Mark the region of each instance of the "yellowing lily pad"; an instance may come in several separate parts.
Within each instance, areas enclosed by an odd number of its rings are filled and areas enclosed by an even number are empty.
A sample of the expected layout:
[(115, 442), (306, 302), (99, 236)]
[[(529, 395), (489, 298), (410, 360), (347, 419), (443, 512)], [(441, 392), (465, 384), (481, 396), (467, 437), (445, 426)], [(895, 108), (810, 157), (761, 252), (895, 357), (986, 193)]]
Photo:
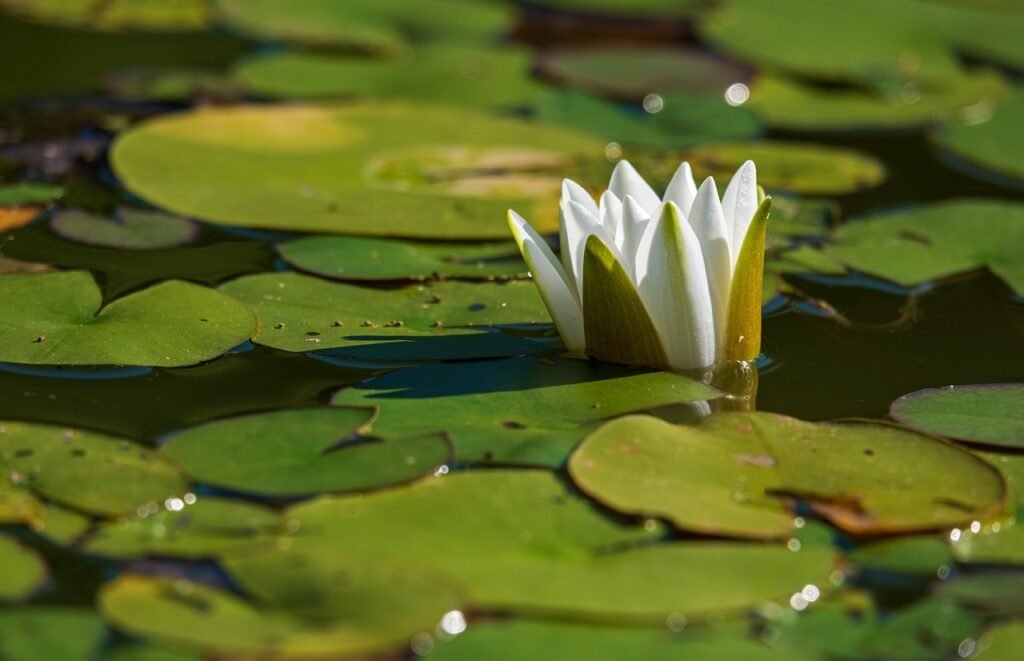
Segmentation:
[(214, 421), (176, 434), (161, 448), (161, 452), (177, 462), (196, 481), (238, 491), (263, 495), (295, 496), (328, 492), (364, 490), (411, 480), (432, 472), (451, 459), (450, 444), (441, 435), (391, 441), (361, 437), (360, 433), (370, 425), (376, 413), (373, 409), (336, 407), (285, 410)]
[(57, 234), (74, 241), (97, 246), (128, 249), (162, 249), (186, 244), (195, 239), (199, 231), (198, 225), (193, 221), (157, 212), (128, 209), (121, 209), (113, 219), (83, 211), (72, 210), (56, 214), (51, 220), (51, 227)]
[(0, 279), (0, 361), (34, 364), (91, 365), (159, 365), (167, 367), (190, 365), (214, 358), (247, 340), (256, 327), (255, 318), (242, 304), (230, 297), (210, 289), (181, 281), (167, 281), (102, 306), (99, 288), (87, 272), (72, 271), (40, 275), (8, 276)]
[(707, 408), (706, 400), (720, 396), (715, 389), (674, 373), (635, 369), (570, 359), (555, 361), (525, 357), (496, 362), (471, 362), (411, 368), (384, 375), (336, 393), (333, 404), (379, 407), (381, 415), (372, 423), (371, 432), (388, 440), (445, 431), (455, 446), (457, 458), (463, 461), (486, 461), (559, 466), (568, 452), (596, 422), (622, 414), (678, 404), (701, 411)]
[(836, 230), (825, 254), (850, 267), (908, 287), (932, 280), (986, 267), (1009, 284), (1018, 293), (1024, 293), (1024, 205), (992, 200), (950, 200), (909, 209), (894, 211), (846, 223)]
[(387, 103), (338, 106), (245, 106), (195, 111), (151, 120), (121, 135), (112, 150), (113, 166), (129, 190), (181, 215), (246, 227), (390, 237), (468, 239), (507, 239), (506, 210), (513, 207), (536, 219), (542, 231), (557, 228), (556, 204), (561, 177), (574, 158), (603, 156), (604, 142), (565, 130), (508, 119), (496, 119), (466, 111)]
[(714, 416), (695, 426), (674, 425), (649, 416), (630, 416), (610, 422), (589, 436), (573, 454), (568, 467), (576, 485), (611, 508), (630, 514), (666, 517), (678, 527), (698, 532), (745, 537), (781, 537), (789, 535), (793, 514), (786, 500), (804, 501), (835, 525), (856, 535), (936, 529), (963, 524), (998, 513), (1007, 499), (1007, 488), (1000, 473), (990, 465), (956, 446), (892, 426), (876, 424), (815, 424), (773, 414), (733, 413)]
[[(0, 603), (25, 598), (38, 588), (47, 575), (46, 567), (36, 553), (22, 546), (7, 536), (0, 535), (0, 563), (4, 567), (4, 571), (0, 573)], [(4, 648), (0, 643), (0, 652)]]
[(975, 124), (948, 126), (936, 131), (933, 136), (937, 146), (953, 155), (952, 165), (959, 168), (967, 175), (994, 178), (1019, 187), (1024, 179), (1024, 169), (1018, 156), (1024, 148), (1024, 92), (1017, 90), (1010, 95), (1005, 103), (996, 110), (989, 121)]
[(965, 385), (923, 390), (905, 395), (893, 403), (889, 414), (905, 425), (929, 433), (942, 435), (964, 441), (1016, 448), (1024, 447), (1024, 384), (1003, 384)]
[(77, 659), (96, 658), (108, 632), (99, 617), (89, 610), (56, 606), (34, 606), (0, 611), (0, 657), (13, 660), (48, 659)]

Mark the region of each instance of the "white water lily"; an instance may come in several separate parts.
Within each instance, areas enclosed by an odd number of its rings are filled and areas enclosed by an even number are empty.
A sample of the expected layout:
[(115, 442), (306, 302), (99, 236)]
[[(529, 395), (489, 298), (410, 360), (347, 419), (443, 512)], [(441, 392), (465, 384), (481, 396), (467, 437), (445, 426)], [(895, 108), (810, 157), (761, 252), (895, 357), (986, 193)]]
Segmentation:
[(545, 241), (520, 215), (510, 210), (507, 220), (541, 295), (569, 352), (612, 362), (687, 370), (705, 368), (730, 360), (752, 361), (760, 351), (761, 307), (766, 222), (771, 202), (757, 186), (755, 164), (749, 160), (737, 170), (720, 201), (714, 180), (709, 177), (697, 188), (688, 162), (679, 166), (663, 197), (659, 197), (627, 160), (617, 163), (607, 189), (597, 203), (581, 186), (568, 179), (563, 182), (560, 219), (560, 261)]

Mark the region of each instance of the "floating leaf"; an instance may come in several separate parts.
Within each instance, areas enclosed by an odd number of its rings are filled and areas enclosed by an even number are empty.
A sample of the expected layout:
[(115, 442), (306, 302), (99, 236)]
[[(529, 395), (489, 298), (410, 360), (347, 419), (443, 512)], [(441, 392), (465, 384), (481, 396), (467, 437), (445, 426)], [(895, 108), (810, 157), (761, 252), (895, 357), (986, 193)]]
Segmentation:
[(7, 207), (12, 207), (28, 205), (44, 205), (61, 197), (65, 193), (62, 187), (49, 184), (30, 182), (24, 182), (15, 184), (0, 186), (0, 206)]
[(369, 408), (341, 408), (337, 407), (285, 410), (214, 421), (176, 434), (161, 448), (161, 452), (181, 465), (196, 481), (248, 493), (279, 496), (295, 496), (328, 492), (365, 490), (411, 480), (432, 472), (451, 459), (451, 447), (442, 436), (411, 438), (393, 441), (361, 438), (358, 434), (371, 424), (377, 412)]
[[(46, 568), (41, 559), (32, 551), (22, 546), (6, 536), (0, 534), (0, 565), (5, 569), (0, 574), (0, 602), (20, 599), (24, 598), (37, 589), (46, 577)], [(2, 626), (2, 612), (0, 612), (0, 626)], [(3, 642), (0, 642), (0, 651), (3, 651)]]
[(459, 461), (489, 461), (560, 466), (569, 451), (596, 422), (626, 413), (679, 404), (706, 410), (707, 404), (702, 400), (717, 398), (718, 391), (675, 373), (635, 369), (571, 359), (554, 362), (526, 357), (497, 362), (459, 363), (411, 368), (377, 377), (335, 395), (333, 404), (380, 407), (380, 417), (372, 424), (372, 432), (387, 439), (396, 439), (443, 431), (452, 439)]
[(14, 229), (25, 226), (33, 221), (44, 210), (40, 207), (28, 206), (27, 207), (7, 208), (0, 207), (0, 232)]
[(14, 661), (38, 659), (63, 660), (96, 658), (107, 634), (106, 628), (96, 614), (87, 610), (53, 606), (43, 606), (0, 611), (0, 657)]
[(121, 209), (114, 219), (83, 211), (66, 211), (55, 215), (51, 220), (51, 227), (54, 232), (65, 238), (82, 243), (105, 247), (148, 250), (168, 248), (189, 243), (195, 239), (199, 231), (198, 225), (192, 221), (157, 212), (128, 209)]
[(942, 585), (937, 597), (952, 600), (968, 609), (995, 616), (1017, 616), (1024, 615), (1024, 574), (1017, 572), (1004, 571), (969, 574), (963, 575)]
[(993, 178), (1019, 187), (1024, 179), (1024, 168), (1019, 161), (1019, 155), (1024, 146), (1024, 93), (1018, 90), (1010, 94), (1005, 103), (999, 107), (988, 121), (974, 124), (947, 126), (935, 132), (933, 136), (936, 144), (956, 157), (950, 163), (968, 175)]
[(466, 111), (397, 104), (377, 103), (340, 106), (242, 106), (182, 113), (150, 120), (121, 135), (112, 150), (113, 166), (128, 189), (180, 215), (247, 227), (410, 238), (507, 239), (506, 210), (512, 207), (537, 219), (543, 232), (558, 227), (554, 209), (562, 174), (575, 156), (603, 154), (603, 142), (557, 128), (543, 127), (509, 119), (496, 119)]
[(943, 201), (905, 210), (897, 210), (846, 223), (836, 230), (826, 251), (827, 255), (850, 267), (909, 287), (932, 280), (986, 267), (1009, 284), (1018, 293), (1024, 293), (1024, 205), (1001, 201), (968, 199)]
[(190, 365), (214, 358), (247, 340), (255, 328), (255, 318), (244, 306), (230, 297), (210, 289), (181, 281), (169, 281), (130, 295), (101, 307), (100, 292), (90, 273), (73, 271), (39, 275), (9, 276), (0, 279), (0, 360), (15, 363), (77, 365), (159, 365), (167, 367)]
[(508, 278), (526, 275), (527, 269), (514, 242), (476, 243), (452, 243), (396, 241), (377, 238), (313, 236), (290, 241), (279, 246), (280, 255), (295, 268), (323, 277), (340, 280), (368, 281), (383, 280), (424, 280), (436, 277), (443, 278), (484, 279)]
[(201, 661), (200, 657), (191, 653), (145, 644), (135, 643), (119, 644), (110, 648), (104, 657), (105, 661)]
[(985, 635), (985, 643), (980, 654), (975, 657), (986, 661), (1018, 661), (1021, 649), (1024, 649), (1024, 621), (1017, 620), (997, 624), (988, 629)]
[(1015, 521), (988, 524), (976, 534), (967, 529), (957, 531), (957, 540), (951, 545), (952, 552), (958, 562), (968, 564), (997, 565), (1024, 565), (1024, 527)]
[(789, 534), (793, 515), (782, 497), (804, 501), (839, 528), (859, 535), (936, 529), (965, 523), (999, 512), (1007, 496), (1006, 486), (997, 469), (953, 445), (889, 425), (865, 423), (849, 424), (815, 424), (769, 413), (728, 413), (706, 419), (696, 426), (674, 425), (649, 416), (631, 416), (612, 421), (591, 434), (572, 455), (568, 466), (575, 484), (607, 506), (629, 514), (666, 517), (678, 527), (703, 533), (749, 537), (781, 537)]
[(997, 384), (952, 386), (944, 388), (926, 389), (905, 395), (894, 402), (890, 410), (892, 416), (905, 425), (928, 433), (939, 434), (960, 440), (1014, 448), (1024, 447), (1024, 384)]
[(81, 0), (0, 0), (0, 7), (36, 21), (87, 29), (116, 31), (134, 29), (161, 31), (202, 29), (207, 26), (211, 14), (207, 0), (180, 0), (170, 3), (159, 0), (107, 0), (99, 4)]
[(849, 561), (862, 568), (892, 572), (933, 576), (943, 567), (949, 568), (953, 559), (948, 546), (938, 536), (913, 536), (875, 542), (856, 547), (846, 555)]

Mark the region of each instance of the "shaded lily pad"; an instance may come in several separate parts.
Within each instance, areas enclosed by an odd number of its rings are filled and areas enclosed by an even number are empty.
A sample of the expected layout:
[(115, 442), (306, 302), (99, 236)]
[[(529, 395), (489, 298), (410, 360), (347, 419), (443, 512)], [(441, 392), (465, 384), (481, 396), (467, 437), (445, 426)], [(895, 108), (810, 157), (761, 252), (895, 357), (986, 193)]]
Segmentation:
[(280, 530), (282, 523), (278, 513), (260, 506), (240, 501), (190, 494), (187, 498), (170, 501), (156, 513), (143, 516), (133, 515), (120, 520), (103, 523), (82, 545), (83, 550), (100, 555), (119, 557), (146, 556), (166, 556), (180, 558), (199, 558), (212, 556), (239, 546), (248, 546), (261, 539), (266, 539)]
[(975, 124), (947, 126), (933, 133), (933, 138), (937, 146), (955, 156), (950, 163), (970, 176), (994, 177), (1017, 186), (1024, 180), (1024, 169), (1018, 157), (1024, 147), (1024, 93), (1018, 90), (1010, 94), (1003, 105), (996, 110), (989, 121)]
[[(99, 515), (125, 514), (152, 503), (154, 507), (168, 498), (183, 495), (188, 486), (175, 467), (151, 450), (126, 440), (91, 432), (40, 424), (0, 421), (0, 468), (4, 477), (0, 482), (0, 519), (31, 522), (44, 515), (36, 496), (40, 496), (77, 510)], [(20, 511), (21, 517), (11, 516)]]
[(46, 567), (36, 553), (22, 546), (7, 536), (0, 535), (0, 565), (5, 569), (0, 574), (0, 602), (21, 599), (27, 596), (38, 588), (47, 575)]
[(948, 568), (954, 560), (949, 548), (938, 536), (913, 536), (875, 542), (856, 547), (846, 556), (850, 561), (860, 567), (869, 569), (901, 573), (934, 576), (939, 569), (944, 566)]
[(168, 281), (122, 298), (101, 307), (100, 290), (90, 274), (80, 271), (36, 275), (10, 276), (0, 279), (0, 360), (14, 363), (80, 365), (159, 365), (167, 367), (190, 365), (214, 358), (247, 340), (256, 327), (254, 315), (237, 301), (214, 290), (181, 281)]
[(330, 548), (336, 553), (413, 562), (441, 570), (461, 581), (471, 602), (477, 606), (529, 613), (553, 613), (575, 617), (664, 623), (669, 614), (682, 613), (691, 618), (736, 610), (767, 600), (789, 595), (807, 584), (825, 582), (833, 565), (830, 550), (789, 551), (786, 547), (715, 542), (654, 544), (628, 550), (629, 542), (654, 539), (659, 526), (623, 525), (597, 512), (588, 502), (569, 493), (557, 477), (544, 470), (493, 470), (457, 473), (402, 488), (362, 496), (323, 498), (291, 508), (287, 515), (299, 525), (299, 533), (289, 538), (294, 549)]
[(835, 231), (825, 254), (850, 267), (908, 287), (932, 280), (986, 267), (1009, 284), (1019, 294), (1024, 293), (1024, 205), (991, 200), (968, 200), (944, 201), (905, 210), (897, 210), (846, 223)]
[(174, 213), (244, 227), (412, 238), (507, 239), (506, 212), (511, 206), (536, 219), (541, 232), (557, 228), (556, 204), (562, 175), (574, 157), (603, 155), (603, 142), (558, 128), (543, 127), (509, 119), (496, 119), (466, 111), (397, 104), (375, 103), (340, 106), (240, 106), (228, 109), (208, 109), (153, 119), (122, 134), (113, 147), (112, 164), (129, 190)]
[(161, 448), (161, 452), (176, 461), (197, 481), (239, 491), (264, 495), (293, 496), (330, 492), (364, 490), (411, 480), (431, 473), (451, 459), (451, 446), (442, 436), (410, 438), (392, 441), (362, 438), (359, 434), (370, 425), (377, 412), (373, 409), (336, 407), (286, 410), (215, 421), (177, 433)]
[(526, 339), (493, 335), (495, 342), (477, 346), (475, 355), (467, 355), (468, 346), (459, 347), (461, 340), (487, 332), (490, 327), (506, 324), (548, 323), (548, 314), (532, 282), (510, 282), (498, 285), (455, 282), (436, 282), (390, 290), (372, 289), (349, 284), (331, 282), (295, 273), (268, 273), (241, 278), (223, 285), (220, 290), (247, 304), (259, 316), (260, 326), (252, 341), (287, 351), (310, 351), (332, 349), (332, 355), (358, 360), (422, 360), (498, 356), (543, 352), (551, 349), (548, 344)]
[(666, 20), (688, 17), (705, 5), (704, 0), (527, 0), (527, 6), (540, 7), (563, 11), (569, 11), (611, 17), (620, 17), (636, 20), (637, 18)]
[(649, 416), (631, 416), (612, 421), (591, 434), (571, 456), (568, 469), (577, 486), (609, 507), (630, 514), (665, 517), (680, 528), (705, 533), (746, 537), (783, 537), (790, 533), (793, 515), (784, 498), (805, 502), (840, 529), (861, 535), (936, 529), (965, 523), (999, 512), (1008, 496), (1004, 480), (995, 468), (956, 446), (886, 424), (814, 424), (774, 414), (730, 413), (709, 417), (696, 426), (674, 425)]
[(995, 616), (1017, 616), (1024, 615), (1024, 573), (1008, 571), (963, 574), (955, 580), (944, 583), (937, 594), (944, 599), (950, 599), (966, 608), (982, 613)]
[(600, 420), (627, 413), (680, 403), (706, 410), (705, 400), (719, 397), (718, 391), (680, 375), (570, 359), (554, 361), (525, 357), (496, 362), (459, 363), (411, 368), (384, 375), (336, 393), (333, 404), (378, 406), (380, 415), (370, 428), (374, 434), (393, 439), (445, 431), (455, 446), (457, 459), (464, 461), (488, 461), (559, 466), (573, 446)]
[(410, 242), (371, 238), (313, 236), (290, 241), (279, 246), (280, 255), (294, 267), (323, 277), (340, 280), (368, 281), (385, 280), (424, 280), (432, 278), (492, 279), (524, 276), (528, 271), (515, 244), (510, 242), (466, 243)]
[(108, 0), (98, 3), (87, 0), (1, 0), (0, 7), (36, 21), (88, 29), (117, 31), (131, 29), (168, 31), (173, 30), (196, 30), (206, 28), (210, 16), (210, 8), (207, 0), (178, 0), (169, 3), (162, 0)]
[(543, 88), (530, 76), (531, 58), (526, 51), (449, 45), (424, 45), (395, 58), (386, 59), (355, 55), (291, 52), (260, 54), (243, 61), (235, 70), (235, 77), (246, 88), (255, 94), (277, 98), (318, 99), (340, 98), (405, 99), (450, 103), (456, 100), (461, 107), (512, 107), (525, 105), (534, 99)]
[(23, 182), (9, 185), (0, 185), (0, 206), (7, 207), (12, 207), (28, 205), (44, 205), (61, 197), (64, 193), (63, 187), (43, 183)]
[(97, 246), (128, 249), (164, 249), (189, 243), (196, 238), (200, 228), (195, 222), (162, 213), (122, 208), (113, 219), (79, 210), (66, 211), (56, 214), (51, 220), (51, 227), (55, 233), (73, 241)]
[(966, 385), (922, 390), (905, 395), (894, 402), (890, 410), (892, 416), (905, 425), (928, 433), (939, 434), (960, 440), (998, 446), (1024, 448), (1024, 384), (1004, 384)]
[(0, 658), (9, 659), (14, 661), (36, 659), (82, 659), (95, 658), (107, 634), (106, 627), (96, 614), (87, 610), (53, 606), (44, 606), (0, 611)]

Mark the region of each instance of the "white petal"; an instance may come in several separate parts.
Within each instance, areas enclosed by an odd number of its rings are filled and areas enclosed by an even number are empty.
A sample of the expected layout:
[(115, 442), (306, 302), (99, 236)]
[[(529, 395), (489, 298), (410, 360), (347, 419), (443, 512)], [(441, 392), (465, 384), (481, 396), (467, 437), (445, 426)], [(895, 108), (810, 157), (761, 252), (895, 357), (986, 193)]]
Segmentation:
[(582, 205), (594, 218), (598, 217), (598, 207), (589, 193), (582, 187), (575, 182), (569, 179), (564, 179), (562, 185), (562, 201), (570, 200)]
[(621, 262), (628, 275), (636, 282), (636, 255), (642, 236), (650, 221), (650, 216), (632, 196), (628, 195), (623, 200), (622, 220), (618, 226), (615, 238), (615, 244), (622, 256)]
[(716, 333), (716, 342), (720, 344), (723, 340), (727, 321), (728, 304), (732, 275), (732, 261), (730, 243), (730, 230), (726, 223), (722, 206), (718, 198), (718, 192), (713, 178), (708, 177), (702, 184), (693, 202), (687, 221), (693, 229), (700, 245), (705, 264)]
[(598, 234), (611, 247), (612, 239), (598, 221), (584, 206), (573, 201), (563, 201), (561, 208), (561, 247), (563, 268), (575, 280), (577, 292), (582, 301), (583, 277), (583, 258), (586, 239), (592, 234)]
[(693, 202), (697, 193), (697, 188), (688, 162), (683, 162), (677, 169), (667, 188), (663, 198), (664, 202), (674, 202), (682, 211), (684, 216), (688, 216)]
[(609, 188), (619, 199), (624, 200), (627, 195), (631, 195), (652, 218), (658, 211), (661, 201), (659, 197), (628, 161), (622, 159), (614, 169), (610, 181)]
[(610, 235), (615, 236), (622, 217), (622, 212), (623, 206), (621, 201), (615, 194), (607, 190), (600, 196), (599, 211), (598, 217), (601, 225), (605, 227)]
[(729, 184), (723, 197), (722, 201), (726, 222), (731, 232), (730, 243), (733, 262), (737, 258), (744, 239), (758, 205), (758, 200), (755, 163), (748, 160), (737, 170)]
[(713, 365), (715, 358), (715, 331), (706, 271), (698, 238), (676, 205), (669, 203), (663, 206), (660, 215), (649, 223), (637, 254), (638, 290), (654, 322), (672, 366), (678, 369), (697, 369)]
[(513, 211), (509, 210), (508, 217), (509, 226), (529, 268), (539, 292), (568, 350), (572, 353), (582, 354), (585, 347), (585, 340), (582, 309), (575, 287), (544, 240), (523, 218)]

